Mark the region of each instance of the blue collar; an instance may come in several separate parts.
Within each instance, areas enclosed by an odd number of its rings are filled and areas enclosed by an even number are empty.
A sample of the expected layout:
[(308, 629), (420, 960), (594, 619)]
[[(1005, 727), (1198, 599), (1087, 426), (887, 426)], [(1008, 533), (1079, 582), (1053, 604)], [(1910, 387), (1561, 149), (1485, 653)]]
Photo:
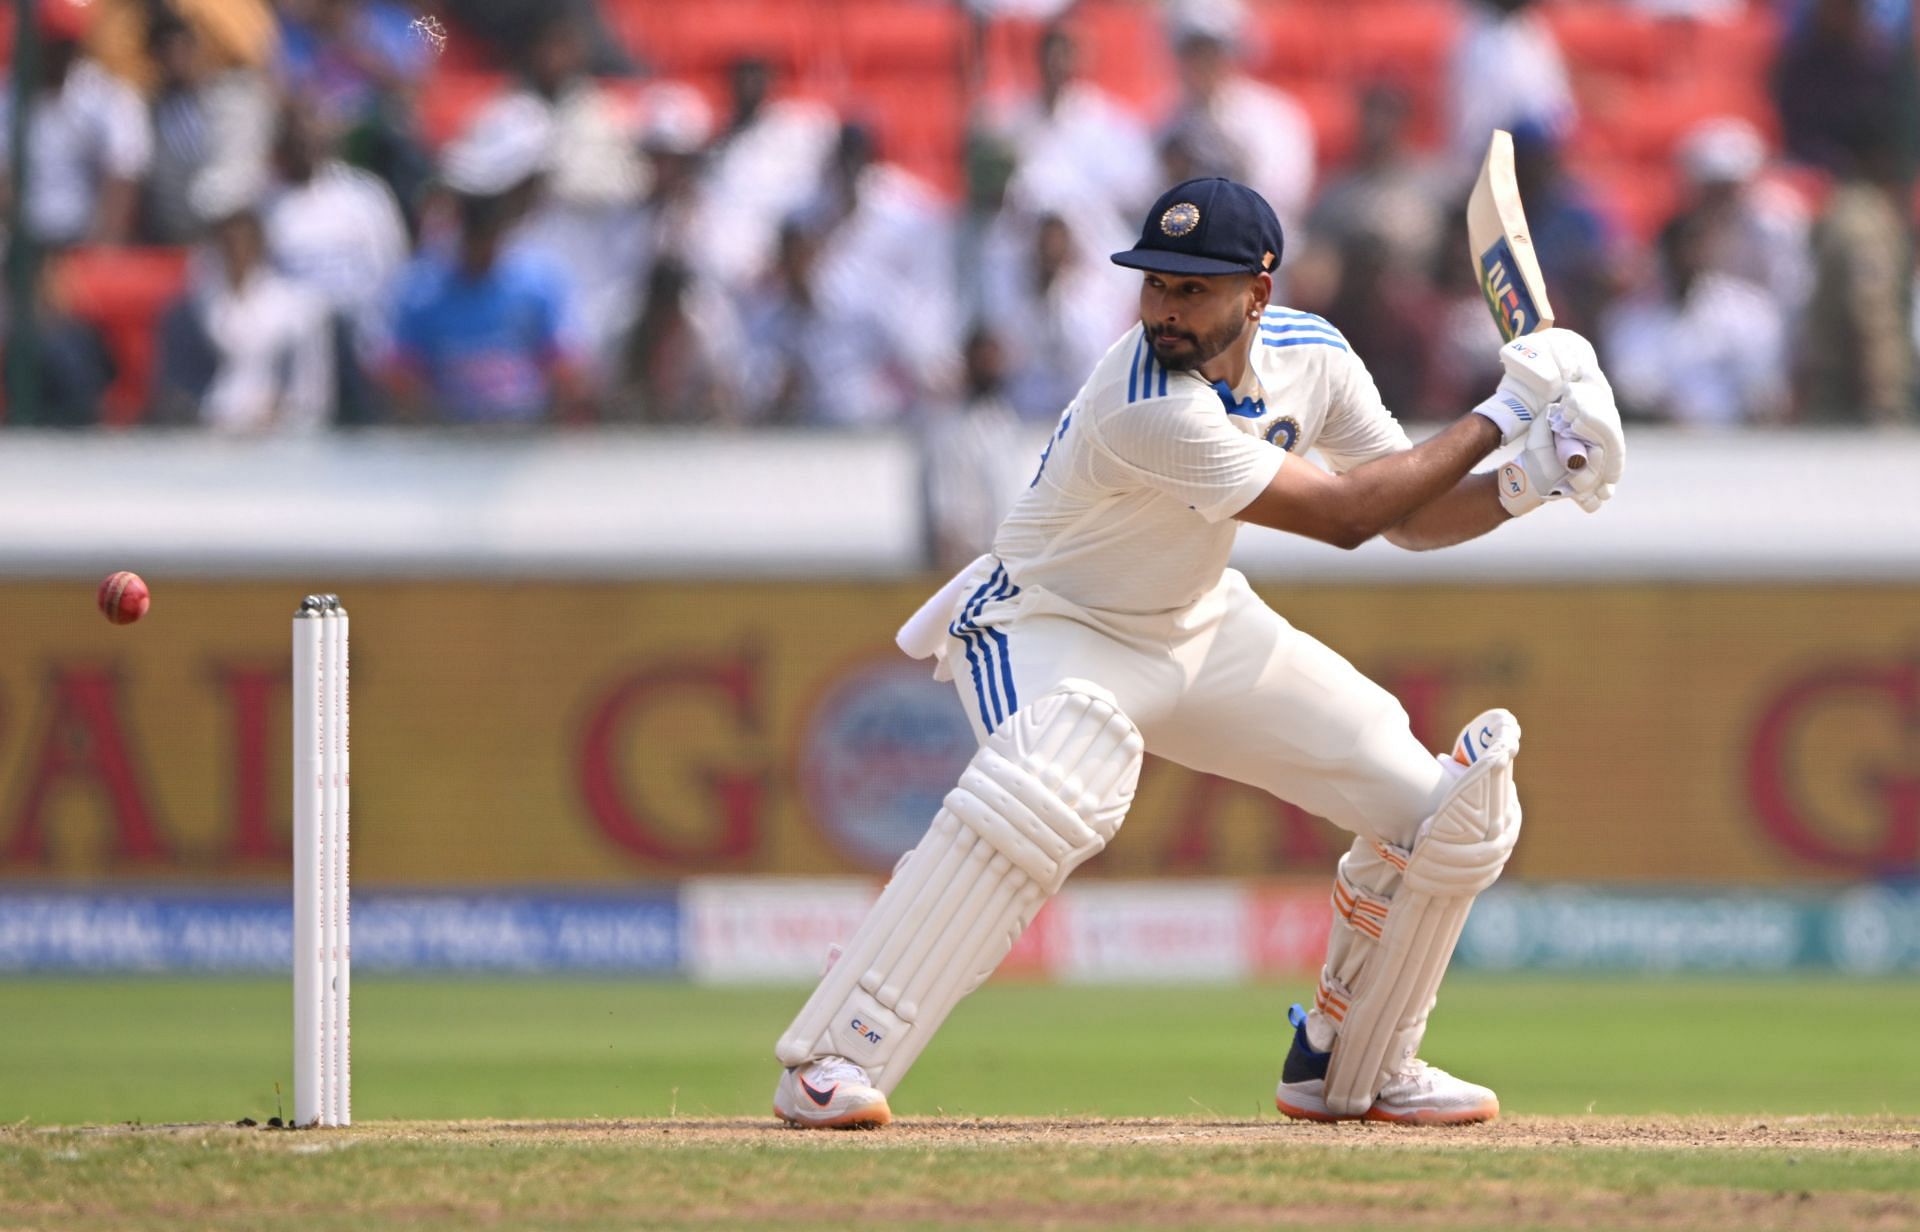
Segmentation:
[(1230, 415), (1252, 418), (1258, 418), (1265, 414), (1266, 410), (1263, 399), (1250, 395), (1243, 399), (1236, 399), (1230, 386), (1223, 380), (1215, 380), (1211, 386), (1219, 397), (1226, 411)]

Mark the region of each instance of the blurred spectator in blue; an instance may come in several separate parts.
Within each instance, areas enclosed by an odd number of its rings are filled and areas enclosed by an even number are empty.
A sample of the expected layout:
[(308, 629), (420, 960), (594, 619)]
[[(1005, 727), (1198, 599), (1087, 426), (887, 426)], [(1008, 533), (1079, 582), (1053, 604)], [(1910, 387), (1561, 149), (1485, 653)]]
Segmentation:
[(1911, 324), (1913, 243), (1907, 216), (1909, 193), (1906, 161), (1911, 152), (1882, 121), (1855, 116), (1855, 128), (1836, 143), (1841, 175), (1812, 231), (1814, 283), (1799, 335), (1804, 419), (1821, 422), (1907, 423), (1913, 419), (1915, 366)]
[(804, 99), (773, 99), (773, 68), (765, 61), (748, 58), (735, 63), (729, 71), (732, 112), (710, 148), (707, 172), (709, 216), (703, 229), (699, 262), (731, 289), (743, 292), (773, 261), (779, 232), (787, 218), (817, 196), (839, 133), (840, 121), (830, 108)]
[[(40, 263), (36, 275), (36, 291), (33, 402), (27, 412), (8, 415), (8, 421), (36, 427), (75, 428), (93, 426), (99, 422), (101, 401), (115, 374), (115, 365), (103, 337), (93, 325), (73, 315), (62, 301), (52, 263)], [(18, 358), (9, 346), (1, 363), (10, 367)]]
[(609, 400), (608, 418), (658, 424), (732, 423), (740, 419), (742, 403), (739, 366), (745, 340), (729, 297), (673, 256), (652, 262), (638, 315), (625, 340), (622, 378), (616, 396)]
[(847, 300), (828, 300), (819, 275), (820, 237), (797, 220), (790, 220), (778, 233), (776, 262), (763, 290), (745, 300), (742, 312), (748, 349), (744, 383), (749, 417), (761, 422), (832, 426), (867, 426), (896, 422), (917, 397), (910, 363), (898, 350), (879, 303), (860, 293)]
[(1408, 137), (1409, 101), (1396, 86), (1377, 82), (1362, 91), (1358, 147), (1348, 170), (1319, 194), (1305, 226), (1307, 244), (1325, 243), (1337, 251), (1354, 235), (1365, 235), (1387, 246), (1395, 268), (1424, 272), (1432, 267), (1444, 225), (1439, 204), (1444, 192), (1433, 169), (1412, 147)]
[(444, 243), (428, 243), (401, 277), (383, 372), (400, 416), (462, 424), (529, 425), (553, 418), (575, 422), (590, 416), (591, 404), (571, 293), (563, 271), (535, 253), (508, 245), (508, 237), (534, 198), (551, 140), (551, 116), (532, 99), (523, 106), (493, 108), (442, 154), (442, 180), (452, 196), (452, 231)]
[(206, 177), (259, 183), (269, 158), (274, 120), (273, 91), (264, 74), (251, 67), (223, 63), (205, 36), (187, 22), (164, 9), (156, 11), (149, 27), (149, 47), (158, 77), (151, 104), (155, 154), (147, 181), (143, 232), (152, 242), (181, 245), (196, 238), (201, 224), (191, 204), (196, 184)]
[(1890, 148), (1898, 154), (1897, 174), (1910, 174), (1916, 117), (1914, 33), (1908, 3), (1874, 3), (1870, 0), (1807, 0), (1791, 17), (1774, 69), (1773, 88), (1782, 123), (1787, 156), (1839, 175), (1852, 172), (1851, 136), (1869, 125), (1884, 128), (1893, 136)]
[(1236, 63), (1243, 21), (1237, 6), (1185, 8), (1174, 17), (1174, 31), (1181, 96), (1164, 132), (1181, 131), (1187, 144), (1199, 147), (1202, 161), (1238, 169), (1235, 177), (1262, 193), (1286, 227), (1296, 223), (1306, 212), (1314, 182), (1316, 138), (1305, 113), (1289, 95), (1244, 73)]
[(584, 347), (596, 382), (609, 378), (616, 369), (620, 341), (633, 322), (642, 272), (641, 231), (635, 210), (645, 178), (628, 113), (587, 71), (586, 43), (574, 20), (563, 10), (553, 10), (532, 25), (519, 62), (520, 86), (492, 105), (511, 107), (537, 105), (547, 109), (551, 118), (543, 191), (513, 241), (559, 265), (571, 285)]
[(1513, 130), (1516, 180), (1525, 209), (1532, 239), (1555, 312), (1557, 325), (1582, 330), (1594, 329), (1615, 289), (1616, 239), (1614, 228), (1592, 199), (1586, 188), (1567, 171), (1561, 156), (1561, 138), (1538, 127), (1524, 126)]
[[(1493, 129), (1530, 130), (1558, 141), (1570, 135), (1578, 115), (1565, 62), (1556, 40), (1530, 0), (1467, 0), (1463, 25), (1449, 57), (1448, 84), (1450, 179), (1462, 194), (1482, 165)], [(1530, 223), (1534, 205), (1526, 200)]]
[(1165, 186), (1159, 183), (1151, 139), (1144, 125), (1112, 96), (1081, 76), (1080, 47), (1068, 29), (1056, 24), (1048, 28), (1039, 43), (1039, 91), (1034, 97), (997, 102), (988, 125), (1006, 139), (1015, 159), (1014, 174), (1025, 193), (1049, 198), (1072, 197), (1082, 210), (1101, 209), (1124, 221), (1122, 229), (1130, 229), (1138, 214)]
[(281, 45), (279, 71), (287, 91), (313, 110), (321, 132), (340, 147), (347, 160), (370, 170), (388, 182), (403, 205), (409, 208), (429, 173), (428, 159), (415, 131), (411, 97), (419, 83), (431, 70), (439, 49), (408, 7), (390, 0), (279, 0)]
[(334, 336), (334, 356), (340, 423), (357, 424), (377, 419), (378, 399), (365, 366), (365, 355), (378, 349), (395, 280), (409, 258), (409, 238), (397, 201), (382, 179), (333, 157), (315, 116), (308, 108), (290, 104), (280, 109), (274, 155), (275, 182), (264, 204), (263, 219), (269, 256), (279, 271), (321, 297), (328, 307)]
[[(1016, 228), (1024, 246), (998, 252), (986, 282), (987, 293), (980, 306), (982, 320), (992, 331), (995, 364), (1006, 403), (1025, 419), (1052, 424), (1070, 402), (1091, 369), (1137, 317), (1138, 279), (1106, 260), (1110, 248), (1094, 251), (1065, 217), (1046, 212)], [(1007, 221), (1015, 224), (1022, 216), (1010, 213)]]
[(315, 430), (330, 422), (334, 397), (332, 337), (325, 300), (271, 268), (257, 205), (263, 184), (240, 169), (201, 178), (193, 189), (194, 204), (208, 230), (210, 244), (195, 265), (188, 294), (161, 322), (155, 417), (156, 422), (194, 422), (225, 431)]
[(1679, 215), (1664, 228), (1659, 243), (1659, 272), (1654, 284), (1639, 295), (1624, 300), (1608, 313), (1600, 335), (1609, 375), (1624, 410), (1639, 417), (1702, 427), (1723, 427), (1780, 420), (1789, 402), (1787, 333), (1780, 309), (1761, 286), (1712, 267), (1713, 220), (1698, 209)]
[(923, 432), (924, 486), (935, 568), (956, 570), (989, 548), (1000, 522), (1031, 481), (1039, 458), (1032, 428), (1023, 424), (1006, 399), (1006, 362), (999, 332), (984, 323), (975, 323), (963, 346), (963, 380), (959, 399), (928, 414)]
[[(135, 91), (81, 51), (92, 9), (78, 0), (42, 0), (36, 7), (42, 41), (37, 85), (28, 122), (28, 181), (24, 205), (26, 223), (34, 240), (52, 246), (125, 243), (132, 237), (141, 180), (152, 161), (152, 135), (145, 107)], [(12, 93), (0, 88), (0, 195), (10, 196), (14, 186), (5, 179), (10, 162), (12, 131)]]
[(1748, 120), (1721, 116), (1696, 125), (1681, 142), (1678, 154), (1681, 170), (1691, 192), (1691, 209), (1700, 215), (1708, 231), (1707, 266), (1765, 288), (1791, 324), (1797, 317), (1810, 290), (1809, 219), (1798, 195), (1763, 178), (1768, 159), (1764, 139)]
[(818, 194), (796, 215), (803, 227), (820, 237), (817, 274), (819, 294), (826, 303), (837, 306), (863, 302), (872, 306), (888, 336), (889, 350), (908, 366), (909, 381), (919, 390), (948, 386), (957, 372), (957, 292), (954, 262), (954, 225), (949, 208), (928, 185), (898, 165), (878, 159), (870, 128), (853, 122), (843, 126)]

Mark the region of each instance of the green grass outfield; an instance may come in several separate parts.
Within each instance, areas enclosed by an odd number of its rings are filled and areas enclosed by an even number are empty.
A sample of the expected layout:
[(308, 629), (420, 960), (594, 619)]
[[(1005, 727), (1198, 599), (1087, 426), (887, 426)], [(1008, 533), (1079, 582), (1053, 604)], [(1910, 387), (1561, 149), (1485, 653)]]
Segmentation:
[[(771, 1042), (803, 997), (803, 989), (713, 989), (633, 981), (362, 978), (354, 992), (355, 1129), (331, 1133), (75, 1128), (266, 1120), (290, 1085), (290, 986), (281, 979), (0, 978), (0, 1128), (0, 1228), (120, 1226), (247, 1228), (290, 1214), (309, 1227), (1006, 1227), (1235, 1227), (1297, 1222), (1362, 1227), (1920, 1228), (1920, 982), (1752, 979), (1453, 978), (1444, 992), (1425, 1055), (1500, 1090), (1506, 1118), (1496, 1130), (1430, 1131), (1281, 1124), (1271, 1102), (1294, 990), (1272, 986), (1133, 989), (991, 985), (962, 1005), (894, 1102), (908, 1124), (875, 1134), (803, 1134), (770, 1130)], [(497, 1119), (569, 1121), (567, 1126), (454, 1125)]]

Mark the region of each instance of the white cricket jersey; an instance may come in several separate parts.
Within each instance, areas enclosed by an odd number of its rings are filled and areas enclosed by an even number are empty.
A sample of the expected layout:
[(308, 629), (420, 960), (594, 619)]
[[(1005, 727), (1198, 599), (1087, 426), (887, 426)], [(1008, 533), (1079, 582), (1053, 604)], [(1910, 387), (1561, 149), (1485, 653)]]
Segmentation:
[(1406, 433), (1383, 405), (1372, 377), (1338, 331), (1319, 316), (1270, 306), (1255, 333), (1247, 382), (1238, 390), (1159, 365), (1138, 324), (1107, 352), (1062, 416), (1032, 483), (1000, 526), (993, 546), (1014, 585), (1043, 588), (1083, 607), (1125, 613), (1163, 612), (1189, 605), (1220, 582), (1238, 525), (1234, 518), (1270, 482), (1287, 454), (1314, 448), (1335, 472), (1410, 446)]

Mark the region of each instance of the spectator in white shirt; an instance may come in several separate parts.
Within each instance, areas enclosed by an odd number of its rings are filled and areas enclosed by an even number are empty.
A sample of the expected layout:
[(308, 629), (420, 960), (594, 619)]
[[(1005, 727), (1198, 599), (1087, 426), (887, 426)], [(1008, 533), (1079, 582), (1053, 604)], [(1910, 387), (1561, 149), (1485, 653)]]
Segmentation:
[(1647, 293), (1619, 304), (1606, 316), (1602, 335), (1608, 370), (1622, 407), (1645, 417), (1704, 428), (1779, 420), (1788, 406), (1786, 332), (1777, 306), (1759, 286), (1707, 267), (1709, 232), (1704, 216), (1692, 212), (1675, 218), (1661, 234), (1661, 278)]
[(870, 131), (859, 124), (844, 124), (819, 192), (797, 216), (802, 226), (821, 237), (817, 274), (821, 297), (832, 304), (870, 303), (887, 335), (887, 349), (907, 365), (909, 383), (918, 390), (950, 386), (958, 367), (954, 252), (955, 230), (950, 209), (929, 186), (900, 166), (878, 159)]
[(206, 36), (186, 21), (164, 10), (156, 14), (149, 29), (148, 44), (158, 78), (152, 108), (155, 154), (147, 185), (146, 233), (156, 241), (173, 245), (195, 239), (199, 225), (191, 204), (195, 185), (205, 176), (259, 182), (270, 157), (274, 120), (273, 95), (264, 75), (251, 67), (223, 63)]
[[(1091, 250), (1085, 238), (1059, 214), (1046, 213), (1018, 227), (1022, 245), (990, 248), (994, 267), (988, 271), (987, 294), (981, 306), (995, 337), (996, 363), (1005, 400), (1023, 419), (1052, 424), (1075, 394), (1086, 374), (1137, 315), (1138, 282), (1105, 259), (1107, 250)], [(1020, 217), (1011, 211), (1001, 217), (1011, 223)]]
[(1081, 76), (1080, 46), (1066, 29), (1058, 25), (1048, 28), (1039, 45), (1039, 90), (1033, 97), (999, 105), (991, 124), (1008, 142), (1015, 160), (1014, 174), (1028, 194), (1048, 197), (1071, 196), (1084, 208), (1097, 208), (1115, 215), (1121, 235), (1130, 232), (1133, 218), (1160, 190), (1153, 144), (1145, 126), (1112, 96)]
[(1694, 194), (1695, 205), (1710, 227), (1708, 263), (1713, 267), (1764, 287), (1791, 322), (1804, 306), (1812, 284), (1808, 213), (1796, 193), (1764, 178), (1767, 156), (1765, 141), (1751, 123), (1735, 116), (1705, 120), (1689, 132), (1679, 148), (1679, 161)]
[(331, 157), (312, 111), (293, 104), (281, 110), (274, 159), (277, 182), (266, 198), (262, 217), (270, 259), (279, 271), (322, 298), (329, 312), (341, 422), (362, 423), (375, 418), (377, 401), (365, 357), (380, 351), (388, 303), (397, 277), (409, 258), (409, 239), (399, 204), (383, 179)]
[(1570, 134), (1578, 114), (1567, 69), (1558, 45), (1543, 19), (1532, 8), (1532, 0), (1467, 0), (1465, 20), (1450, 55), (1448, 68), (1449, 146), (1452, 177), (1463, 194), (1483, 162), (1493, 129), (1529, 129), (1556, 143)]
[(701, 251), (693, 258), (735, 292), (745, 291), (771, 266), (776, 254), (777, 238), (786, 220), (817, 194), (840, 127), (836, 115), (825, 105), (802, 99), (773, 99), (773, 70), (764, 60), (744, 59), (731, 68), (732, 114), (709, 150), (706, 172), (709, 219), (700, 235)]
[(823, 426), (873, 426), (901, 420), (917, 395), (910, 362), (901, 353), (875, 299), (858, 293), (844, 299), (832, 295), (819, 277), (820, 237), (798, 221), (790, 221), (779, 231), (777, 263), (765, 289), (745, 301), (742, 312), (747, 342), (745, 390), (748, 414), (758, 421)]
[(1292, 97), (1241, 72), (1235, 65), (1238, 25), (1236, 17), (1207, 10), (1188, 12), (1175, 29), (1181, 98), (1167, 131), (1181, 131), (1188, 142), (1203, 142), (1208, 134), (1225, 147), (1202, 157), (1213, 165), (1231, 165), (1239, 171), (1238, 178), (1264, 196), (1286, 227), (1303, 217), (1314, 184), (1316, 147), (1314, 132), (1305, 113)]
[[(146, 109), (135, 91), (82, 53), (81, 44), (91, 10), (77, 0), (42, 0), (37, 6), (41, 28), (40, 76), (28, 123), (26, 221), (34, 239), (49, 246), (128, 242), (134, 225), (140, 181), (152, 160), (152, 136)], [(4, 181), (11, 154), (11, 91), (0, 86), (0, 184), (9, 195), (13, 186)]]
[(201, 181), (194, 191), (195, 206), (208, 225), (210, 243), (186, 302), (164, 325), (160, 385), (162, 402), (192, 409), (198, 422), (223, 431), (314, 430), (327, 426), (335, 397), (331, 335), (325, 301), (319, 295), (276, 272), (267, 261), (266, 240), (257, 205), (261, 185), (233, 177)]

